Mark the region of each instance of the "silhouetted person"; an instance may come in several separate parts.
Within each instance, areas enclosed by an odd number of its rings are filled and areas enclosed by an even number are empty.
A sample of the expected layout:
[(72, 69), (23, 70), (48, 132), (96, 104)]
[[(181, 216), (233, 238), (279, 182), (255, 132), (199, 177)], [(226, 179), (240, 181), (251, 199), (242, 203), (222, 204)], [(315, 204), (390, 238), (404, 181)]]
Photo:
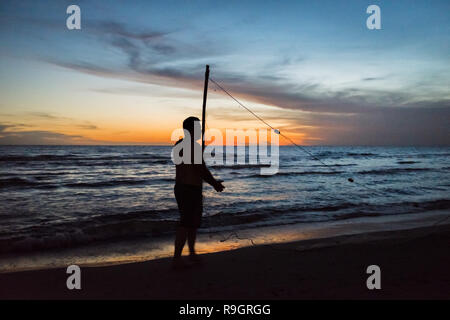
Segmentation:
[(185, 265), (181, 257), (183, 248), (187, 238), (190, 253), (189, 258), (192, 262), (197, 263), (201, 261), (196, 254), (195, 249), (196, 233), (201, 224), (203, 206), (202, 183), (204, 181), (210, 184), (218, 192), (223, 191), (224, 187), (221, 182), (216, 180), (212, 175), (206, 166), (203, 160), (202, 153), (198, 154), (199, 158), (198, 164), (194, 164), (194, 149), (201, 153), (201, 145), (197, 142), (201, 137), (201, 127), (200, 120), (195, 117), (189, 117), (183, 121), (183, 128), (189, 132), (190, 136), (190, 144), (185, 141), (188, 138), (180, 139), (175, 145), (184, 142), (183, 149), (190, 145), (191, 155), (191, 159), (190, 163), (182, 163), (176, 165), (176, 181), (174, 191), (180, 214), (180, 219), (176, 234), (173, 266), (176, 268), (184, 267)]

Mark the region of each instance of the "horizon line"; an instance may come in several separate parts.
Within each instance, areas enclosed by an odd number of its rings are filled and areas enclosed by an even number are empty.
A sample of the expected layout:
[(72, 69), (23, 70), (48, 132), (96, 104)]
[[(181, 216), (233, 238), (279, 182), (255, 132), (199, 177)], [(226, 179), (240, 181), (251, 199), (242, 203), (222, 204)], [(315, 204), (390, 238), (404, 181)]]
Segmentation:
[[(126, 144), (127, 143), (123, 144), (0, 144), (0, 147), (37, 147), (41, 146), (46, 147), (99, 147), (103, 146), (110, 147), (138, 146), (161, 147), (172, 147), (174, 144), (158, 144), (132, 143)], [(355, 144), (341, 145), (329, 145), (323, 144), (325, 145), (301, 145), (307, 147), (398, 147), (402, 147), (409, 148), (407, 147), (430, 148), (436, 147), (441, 148), (450, 148), (450, 145), (365, 145), (361, 144), (359, 145)], [(295, 147), (295, 144), (287, 144), (285, 145), (279, 145), (279, 147)], [(229, 145), (214, 145), (217, 147), (226, 147)], [(253, 145), (248, 144), (244, 145), (239, 145), (247, 147)], [(234, 148), (235, 147), (239, 146), (234, 144)], [(270, 147), (270, 144), (266, 145)], [(258, 146), (258, 144), (255, 145)]]

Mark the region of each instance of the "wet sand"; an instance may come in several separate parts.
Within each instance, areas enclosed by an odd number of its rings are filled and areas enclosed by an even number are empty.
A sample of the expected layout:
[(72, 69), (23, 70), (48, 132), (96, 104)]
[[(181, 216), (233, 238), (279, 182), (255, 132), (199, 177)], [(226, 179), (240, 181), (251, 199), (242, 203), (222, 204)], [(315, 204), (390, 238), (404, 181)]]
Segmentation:
[[(235, 250), (202, 255), (203, 265), (179, 271), (171, 270), (171, 259), (160, 259), (143, 262), (101, 267), (81, 267), (81, 290), (67, 290), (66, 285), (66, 269), (52, 269), (0, 274), (0, 299), (7, 299), (450, 299), (450, 224), (438, 226), (397, 231), (388, 231), (270, 245), (248, 247)], [(366, 267), (373, 264), (381, 267), (381, 290), (368, 290), (366, 286)]]

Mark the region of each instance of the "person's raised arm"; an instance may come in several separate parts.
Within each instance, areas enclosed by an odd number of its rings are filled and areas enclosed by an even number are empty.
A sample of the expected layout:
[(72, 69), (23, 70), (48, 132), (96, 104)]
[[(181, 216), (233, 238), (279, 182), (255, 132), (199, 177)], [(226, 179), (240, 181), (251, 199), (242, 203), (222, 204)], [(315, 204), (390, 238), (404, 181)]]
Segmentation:
[(203, 180), (212, 186), (217, 192), (221, 192), (225, 188), (220, 181), (216, 180), (211, 173), (204, 162), (200, 165), (195, 165), (196, 169), (196, 170)]

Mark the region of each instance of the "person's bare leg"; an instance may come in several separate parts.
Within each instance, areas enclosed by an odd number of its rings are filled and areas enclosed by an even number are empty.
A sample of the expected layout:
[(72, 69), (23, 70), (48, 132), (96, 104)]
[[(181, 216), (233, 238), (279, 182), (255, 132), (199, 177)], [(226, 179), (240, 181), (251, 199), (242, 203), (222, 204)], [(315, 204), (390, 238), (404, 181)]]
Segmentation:
[(174, 255), (174, 259), (180, 259), (182, 254), (182, 251), (184, 247), (186, 241), (187, 235), (187, 230), (185, 227), (179, 226), (176, 231), (175, 246)]
[(195, 245), (197, 229), (195, 228), (188, 228), (187, 231), (187, 237), (190, 254), (190, 255), (194, 255), (196, 254), (195, 249)]
[(196, 264), (199, 264), (203, 262), (201, 258), (196, 254), (195, 247), (196, 238), (197, 230), (196, 228), (189, 228), (188, 231), (188, 244), (190, 253), (189, 256), (190, 261)]

